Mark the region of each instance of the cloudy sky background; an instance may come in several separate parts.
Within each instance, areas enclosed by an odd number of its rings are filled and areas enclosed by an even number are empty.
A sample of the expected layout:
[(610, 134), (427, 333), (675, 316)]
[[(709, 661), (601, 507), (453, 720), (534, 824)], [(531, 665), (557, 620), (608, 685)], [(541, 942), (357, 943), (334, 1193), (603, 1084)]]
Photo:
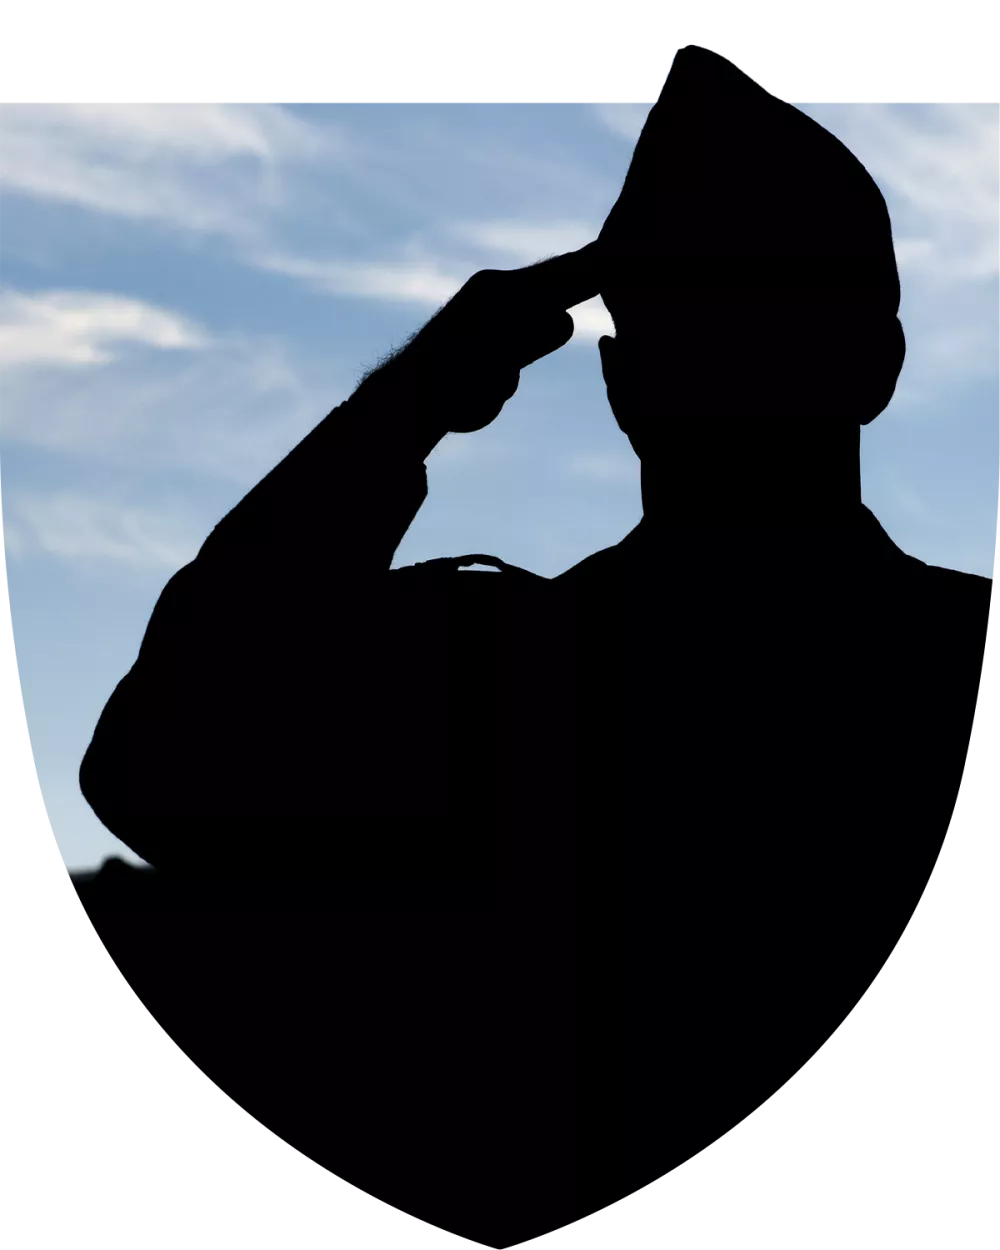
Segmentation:
[[(76, 769), (109, 692), (132, 663), (157, 594), (225, 512), (334, 405), (350, 393), (362, 371), (413, 331), (479, 267), (511, 267), (584, 244), (596, 234), (620, 187), (648, 105), (544, 105), (7, 105), (0, 108), (0, 440), (4, 533), (17, 658), (34, 755), (50, 820), (66, 863), (76, 869), (125, 851), (99, 823), (78, 793)], [(862, 436), (863, 495), (898, 545), (926, 561), (991, 576), (996, 528), (998, 437), (997, 107), (990, 105), (802, 105), (862, 158), (890, 203), (901, 273), (908, 356), (893, 404)], [(574, 310), (578, 332), (564, 350), (530, 368), (501, 418), (483, 433), (448, 437), (428, 459), (429, 497), (397, 553), (395, 564), (481, 549), (549, 576), (623, 537), (641, 516), (638, 463), (607, 408), (595, 342), (611, 325), (598, 299)]]

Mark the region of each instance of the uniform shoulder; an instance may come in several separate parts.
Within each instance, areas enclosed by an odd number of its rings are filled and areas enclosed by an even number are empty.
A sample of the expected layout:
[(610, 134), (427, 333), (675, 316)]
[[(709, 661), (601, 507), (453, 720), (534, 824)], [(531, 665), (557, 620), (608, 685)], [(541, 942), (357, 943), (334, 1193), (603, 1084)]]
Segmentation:
[(988, 611), (992, 587), (992, 579), (981, 575), (957, 570), (953, 568), (928, 564), (911, 556), (907, 558), (916, 565), (919, 574), (926, 580), (927, 584), (941, 594), (963, 600), (972, 605), (978, 605)]

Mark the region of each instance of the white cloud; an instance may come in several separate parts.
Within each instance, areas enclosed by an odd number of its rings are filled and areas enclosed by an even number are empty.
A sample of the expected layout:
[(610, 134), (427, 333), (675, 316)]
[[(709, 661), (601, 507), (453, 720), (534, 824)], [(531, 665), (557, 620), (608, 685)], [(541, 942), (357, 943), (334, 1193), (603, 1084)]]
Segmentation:
[[(253, 261), (259, 268), (299, 279), (318, 291), (338, 296), (371, 299), (395, 303), (416, 304), (436, 310), (453, 297), (480, 265), (464, 265), (431, 257), (411, 247), (416, 259), (385, 262), (351, 261), (332, 259), (321, 260), (278, 254), (260, 254)], [(614, 333), (613, 323), (600, 298), (596, 297), (578, 305), (571, 310), (576, 328), (574, 339), (596, 341), (601, 335)], [(528, 233), (516, 239), (514, 232), (486, 222), (482, 234), (505, 239), (509, 255), (516, 246), (520, 256), (530, 256), (532, 262), (541, 258), (527, 243)], [(528, 228), (532, 238), (538, 239), (546, 230), (542, 225)], [(564, 227), (556, 224), (549, 239)], [(471, 233), (472, 227), (464, 226), (462, 230)]]
[(186, 230), (220, 232), (246, 241), (258, 237), (261, 216), (284, 202), (281, 168), (291, 163), (316, 160), (338, 150), (339, 141), (329, 129), (319, 130), (279, 106), (268, 104), (157, 105), (15, 104), (0, 107), (0, 183), (5, 191), (66, 203), (113, 216), (164, 223)]
[(194, 323), (179, 315), (139, 300), (108, 293), (60, 290), (27, 294), (9, 290), (0, 293), (0, 368), (7, 370), (23, 366), (54, 365), (72, 366), (106, 364), (115, 359), (110, 345), (139, 344), (167, 350), (205, 348), (209, 339)]
[(575, 328), (573, 341), (595, 342), (603, 335), (615, 335), (615, 330), (613, 321), (599, 296), (578, 305), (570, 310), (574, 321)]
[(300, 279), (315, 289), (336, 295), (439, 307), (453, 296), (471, 274), (459, 277), (449, 272), (437, 262), (425, 260), (390, 262), (350, 261), (335, 259), (313, 259), (265, 252), (255, 257), (253, 264), (262, 269)]
[(161, 510), (90, 497), (70, 490), (44, 493), (17, 493), (8, 505), (12, 517), (6, 531), (16, 536), (12, 551), (16, 559), (41, 553), (74, 563), (97, 562), (125, 565), (132, 569), (178, 569), (195, 557), (204, 537), (192, 519), (179, 514), (176, 508)]
[(580, 249), (595, 239), (601, 224), (564, 219), (547, 222), (529, 222), (509, 219), (457, 223), (452, 228), (452, 233), (481, 249), (502, 257), (509, 263), (516, 265), (528, 265), (544, 258)]
[(995, 105), (802, 105), (809, 114), (842, 140), (867, 168), (888, 200), (901, 276), (926, 279), (938, 284), (993, 279), (998, 275), (998, 134), (998, 110)]
[(607, 130), (634, 145), (638, 138), (653, 104), (619, 104), (607, 103), (592, 106), (592, 111), (597, 121)]
[(939, 420), (948, 390), (956, 386), (967, 388), (971, 384), (996, 383), (998, 322), (996, 283), (959, 283), (946, 287), (934, 299), (932, 294), (907, 289), (919, 284), (904, 281), (904, 297), (901, 313), (907, 347), (905, 362), (895, 395), (886, 416), (923, 414), (928, 419)]
[(933, 238), (925, 237), (905, 237), (893, 239), (894, 249), (898, 270), (904, 276), (912, 272), (925, 271), (934, 264), (936, 257), (936, 245)]
[(901, 105), (817, 106), (806, 109), (845, 142), (874, 176), (889, 204), (902, 289), (900, 314), (907, 340), (907, 357), (889, 414), (935, 414), (948, 387), (996, 377), (997, 358), (998, 199), (998, 109), (993, 105)]
[[(994, 297), (993, 310), (971, 308), (964, 310), (956, 303), (956, 322), (918, 323), (918, 328), (911, 332), (908, 340), (915, 356), (923, 361), (925, 367), (939, 374), (947, 373), (956, 380), (988, 379), (995, 378), (997, 369), (997, 317)], [(981, 313), (992, 311), (992, 316), (977, 315), (977, 311)]]
[(494, 132), (486, 144), (477, 133), (450, 127), (435, 145), (434, 159), (444, 158), (444, 173), (460, 167), (463, 179), (482, 188), (480, 202), (494, 205), (490, 213), (497, 213), (499, 205), (511, 205), (501, 213), (505, 217), (527, 211), (534, 220), (550, 216), (554, 221), (568, 216), (603, 219), (617, 195), (621, 176), (601, 170), (588, 155), (550, 146), (543, 135), (539, 144)]
[(348, 392), (337, 395), (328, 368), (292, 361), (282, 342), (256, 337), (216, 338), (194, 355), (124, 351), (112, 363), (82, 371), (40, 366), (10, 370), (3, 379), (3, 413), (0, 436), (6, 443), (17, 443), (115, 466), (150, 471), (188, 470), (244, 485), (260, 478)]

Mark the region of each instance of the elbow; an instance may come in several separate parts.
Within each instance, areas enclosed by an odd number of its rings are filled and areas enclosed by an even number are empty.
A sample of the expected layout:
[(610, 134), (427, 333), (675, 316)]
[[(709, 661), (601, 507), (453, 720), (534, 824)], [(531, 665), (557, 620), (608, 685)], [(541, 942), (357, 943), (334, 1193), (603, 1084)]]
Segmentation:
[(151, 805), (142, 802), (142, 791), (132, 753), (120, 743), (120, 735), (111, 734), (104, 714), (78, 768), (78, 784), (84, 798), (100, 822), (131, 851), (153, 866), (160, 866), (159, 840), (156, 821), (151, 818)]

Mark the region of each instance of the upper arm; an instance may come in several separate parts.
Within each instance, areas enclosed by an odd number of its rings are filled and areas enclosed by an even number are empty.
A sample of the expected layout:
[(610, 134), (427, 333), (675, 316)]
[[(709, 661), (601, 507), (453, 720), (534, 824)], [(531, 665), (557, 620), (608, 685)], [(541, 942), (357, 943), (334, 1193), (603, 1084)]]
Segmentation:
[(117, 686), (102, 714), (80, 770), (80, 788), (102, 822), (140, 856), (158, 867), (189, 861), (264, 862), (280, 844), (283, 856), (299, 852), (305, 860), (357, 860), (362, 845), (399, 842), (415, 805), (433, 806), (449, 753), (451, 692), (465, 665), (456, 665), (456, 609), (439, 578), (402, 570), (336, 583), (305, 620), (270, 602), (242, 625), (206, 610), (198, 621), (180, 601), (192, 576), (182, 569), (157, 602), (135, 665)]

